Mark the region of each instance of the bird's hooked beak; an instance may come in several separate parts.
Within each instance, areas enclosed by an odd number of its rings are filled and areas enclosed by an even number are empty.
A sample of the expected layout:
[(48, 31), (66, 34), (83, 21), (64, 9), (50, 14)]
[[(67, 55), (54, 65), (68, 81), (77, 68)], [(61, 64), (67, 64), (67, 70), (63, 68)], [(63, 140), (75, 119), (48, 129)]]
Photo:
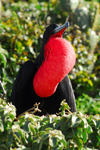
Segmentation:
[(60, 26), (55, 28), (52, 32), (53, 32), (52, 35), (53, 36), (61, 37), (65, 30), (65, 29), (69, 27), (69, 22), (66, 22), (66, 23)]

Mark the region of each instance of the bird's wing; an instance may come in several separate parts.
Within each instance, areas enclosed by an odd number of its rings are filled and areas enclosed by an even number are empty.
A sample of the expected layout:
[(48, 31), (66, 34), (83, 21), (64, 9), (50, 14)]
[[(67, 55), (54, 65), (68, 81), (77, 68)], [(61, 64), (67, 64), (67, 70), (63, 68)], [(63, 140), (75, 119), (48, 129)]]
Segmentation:
[(61, 95), (66, 95), (63, 97), (67, 100), (66, 101), (70, 107), (72, 112), (76, 112), (77, 110), (76, 109), (76, 105), (75, 98), (72, 86), (71, 82), (68, 75), (60, 82), (59, 87), (61, 92), (61, 89), (63, 94)]
[(18, 73), (16, 78), (14, 84), (11, 95), (11, 101), (16, 107), (19, 106), (21, 107), (21, 105), (24, 105), (24, 98), (25, 100), (28, 94), (29, 89), (32, 84), (32, 81), (35, 73), (35, 69), (33, 61), (30, 60), (26, 62), (25, 63), (21, 68)]

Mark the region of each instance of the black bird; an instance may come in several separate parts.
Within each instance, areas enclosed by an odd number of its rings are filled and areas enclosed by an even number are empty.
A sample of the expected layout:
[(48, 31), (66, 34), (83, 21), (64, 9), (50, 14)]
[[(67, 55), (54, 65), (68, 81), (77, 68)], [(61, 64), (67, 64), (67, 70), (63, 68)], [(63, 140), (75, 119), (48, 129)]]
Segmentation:
[(42, 44), (40, 53), (34, 62), (31, 60), (29, 60), (23, 64), (23, 65), (19, 71), (15, 80), (11, 95), (11, 102), (16, 106), (17, 112), (17, 116), (24, 112), (25, 111), (33, 107), (36, 102), (40, 102), (39, 108), (41, 109), (41, 113), (36, 113), (39, 115), (45, 115), (46, 113), (53, 114), (57, 113), (59, 112), (60, 104), (62, 100), (66, 99), (66, 101), (70, 107), (72, 112), (76, 112), (76, 106), (75, 99), (70, 79), (69, 80), (68, 74), (71, 70), (73, 67), (75, 63), (75, 53), (73, 48), (69, 42), (63, 38), (62, 37), (63, 34), (65, 30), (68, 26), (68, 22), (67, 21), (64, 25), (60, 26), (56, 24), (52, 24), (47, 27), (44, 33), (43, 38), (43, 42)]

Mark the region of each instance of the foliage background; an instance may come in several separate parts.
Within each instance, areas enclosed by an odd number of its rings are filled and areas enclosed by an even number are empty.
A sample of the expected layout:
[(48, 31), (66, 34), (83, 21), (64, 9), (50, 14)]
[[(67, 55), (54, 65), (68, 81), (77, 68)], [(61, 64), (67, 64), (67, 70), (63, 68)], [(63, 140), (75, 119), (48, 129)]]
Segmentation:
[[(5, 99), (9, 100), (14, 80), (19, 70), (23, 63), (29, 59), (35, 60), (40, 51), (44, 31), (47, 25), (54, 23), (63, 24), (67, 16), (70, 15), (69, 21), (70, 25), (69, 30), (65, 33), (65, 38), (70, 41), (74, 48), (76, 53), (76, 63), (74, 67), (69, 76), (72, 82), (73, 87), (75, 94), (77, 106), (77, 109), (82, 111), (84, 113), (93, 114), (100, 113), (100, 101), (98, 100), (100, 96), (100, 0), (51, 0), (21, 0), (23, 1), (17, 0), (1, 0), (1, 5), (0, 36), (0, 79), (2, 82), (6, 92), (7, 93)], [(0, 89), (0, 93), (3, 93), (2, 89)]]
[[(100, 149), (100, 81), (100, 0), (25, 0), (1, 0), (0, 11), (0, 79), (2, 82), (7, 95), (3, 98), (4, 99), (0, 98), (0, 150), (27, 150), (36, 149), (40, 150), (44, 149), (53, 150), (95, 150)], [(69, 112), (67, 115), (64, 111), (69, 109), (67, 104), (63, 101), (61, 104), (61, 115), (55, 115), (43, 116), (39, 117), (31, 113), (27, 113), (16, 119), (16, 111), (15, 107), (11, 104), (6, 102), (9, 101), (12, 87), (15, 78), (19, 70), (23, 63), (29, 59), (35, 60), (40, 51), (41, 43), (42, 45), (43, 34), (45, 29), (49, 24), (54, 23), (63, 24), (65, 20), (68, 15), (70, 15), (69, 21), (71, 25), (65, 34), (65, 38), (70, 41), (74, 48), (76, 53), (76, 63), (72, 71), (70, 72), (69, 76), (72, 82), (73, 87), (76, 99), (77, 110), (81, 112), (73, 113)], [(0, 85), (0, 97), (3, 97), (2, 93), (4, 93)], [(81, 114), (84, 113), (85, 115)]]

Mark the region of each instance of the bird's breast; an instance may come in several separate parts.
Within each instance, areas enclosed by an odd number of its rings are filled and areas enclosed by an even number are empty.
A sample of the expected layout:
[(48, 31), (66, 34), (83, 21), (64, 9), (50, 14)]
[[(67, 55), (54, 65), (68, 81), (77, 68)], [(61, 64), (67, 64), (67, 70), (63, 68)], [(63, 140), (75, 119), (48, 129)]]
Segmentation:
[(46, 44), (44, 48), (44, 58), (42, 63), (40, 67), (34, 77), (33, 84), (34, 89), (37, 95), (41, 97), (48, 97), (52, 95), (55, 91), (59, 82), (71, 71), (75, 63), (75, 53), (73, 48), (71, 44), (66, 40), (62, 38), (58, 37), (52, 37)]

